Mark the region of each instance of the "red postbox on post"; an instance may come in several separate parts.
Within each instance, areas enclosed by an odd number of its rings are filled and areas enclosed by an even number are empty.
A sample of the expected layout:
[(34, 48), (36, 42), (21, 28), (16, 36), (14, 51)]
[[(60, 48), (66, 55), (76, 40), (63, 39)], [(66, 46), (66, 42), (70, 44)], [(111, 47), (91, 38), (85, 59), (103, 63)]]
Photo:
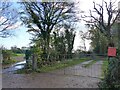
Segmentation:
[(108, 47), (108, 56), (111, 57), (115, 57), (116, 55), (116, 48), (114, 47)]

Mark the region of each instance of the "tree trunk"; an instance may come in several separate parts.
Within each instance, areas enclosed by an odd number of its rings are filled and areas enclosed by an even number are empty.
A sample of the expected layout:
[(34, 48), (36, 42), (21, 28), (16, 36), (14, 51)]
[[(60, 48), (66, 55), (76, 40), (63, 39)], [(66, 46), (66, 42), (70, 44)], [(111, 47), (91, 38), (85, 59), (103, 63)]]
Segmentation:
[(32, 57), (32, 70), (36, 70), (37, 68), (37, 58), (35, 54), (33, 54)]

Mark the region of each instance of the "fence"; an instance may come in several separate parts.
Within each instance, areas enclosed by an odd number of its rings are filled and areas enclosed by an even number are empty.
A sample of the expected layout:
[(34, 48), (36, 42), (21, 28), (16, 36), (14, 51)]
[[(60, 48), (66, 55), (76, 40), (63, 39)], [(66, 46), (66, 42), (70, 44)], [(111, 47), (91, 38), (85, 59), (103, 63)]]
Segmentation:
[[(66, 75), (79, 76), (88, 77), (97, 78), (101, 78), (102, 74), (102, 69), (101, 71), (102, 65), (104, 63), (102, 63), (104, 59), (105, 56), (103, 55), (95, 55), (91, 54), (93, 55), (89, 54), (85, 54), (83, 55), (77, 54), (79, 55), (72, 55), (74, 56), (70, 59), (65, 59), (64, 57), (63, 61), (77, 60), (81, 60), (84, 59), (85, 61), (81, 63), (79, 63), (75, 65), (68, 67), (65, 68), (60, 70), (56, 70), (56, 72), (52, 71), (54, 72), (50, 72), (53, 74)], [(65, 64), (66, 66), (66, 63)]]
[[(62, 61), (69, 59), (74, 59), (87, 58), (94, 60), (98, 59), (102, 59), (108, 56), (106, 55), (108, 54), (94, 54), (96, 53), (89, 54), (79, 53), (81, 54), (77, 53), (76, 54), (74, 53), (70, 54), (57, 54), (51, 55), (50, 53), (49, 58), (49, 60), (51, 60), (55, 61), (53, 60)], [(42, 55), (44, 56), (47, 54)]]
[(61, 63), (61, 61), (64, 65), (65, 67), (67, 62), (72, 62), (70, 61), (76, 62), (78, 59), (79, 61), (83, 59), (82, 63), (79, 62), (72, 66), (64, 68), (65, 69), (62, 69), (50, 72), (52, 74), (65, 75), (80, 76), (89, 77), (96, 78), (100, 78), (102, 74), (101, 67), (102, 69), (102, 63), (104, 59), (105, 61), (106, 55), (94, 54), (58, 54), (60, 55), (49, 56), (49, 60), (48, 61), (44, 61), (44, 66), (46, 62), (47, 65), (54, 65), (56, 63)]

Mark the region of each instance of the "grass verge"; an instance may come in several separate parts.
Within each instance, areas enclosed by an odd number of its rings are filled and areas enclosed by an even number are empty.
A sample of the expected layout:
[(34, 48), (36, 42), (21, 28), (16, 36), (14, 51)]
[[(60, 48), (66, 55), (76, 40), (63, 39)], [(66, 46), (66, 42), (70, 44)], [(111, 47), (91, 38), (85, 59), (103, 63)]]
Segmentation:
[[(60, 69), (67, 67), (73, 66), (81, 63), (85, 61), (89, 60), (89, 58), (82, 58), (80, 59), (74, 59), (70, 60), (62, 61), (58, 63), (56, 63), (53, 65), (48, 66), (47, 64), (47, 66), (43, 66), (43, 67), (37, 69), (35, 72), (41, 73), (42, 72), (47, 72), (55, 70)], [(33, 72), (32, 69), (26, 69), (28, 70), (24, 69), (20, 69), (22, 70), (17, 70), (17, 72), (15, 73), (20, 74), (25, 73), (29, 73)]]
[(88, 68), (93, 65), (93, 64), (97, 62), (97, 60), (94, 60), (89, 63), (84, 65), (85, 68)]
[(104, 78), (105, 74), (106, 73), (107, 73), (108, 64), (108, 60), (106, 59), (104, 59), (102, 66), (102, 73), (101, 78)]

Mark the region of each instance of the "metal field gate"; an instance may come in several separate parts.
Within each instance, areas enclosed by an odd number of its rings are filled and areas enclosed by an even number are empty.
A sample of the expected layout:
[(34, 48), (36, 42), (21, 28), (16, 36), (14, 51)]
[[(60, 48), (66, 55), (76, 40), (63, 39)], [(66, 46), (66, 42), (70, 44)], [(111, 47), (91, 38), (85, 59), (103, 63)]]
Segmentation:
[[(75, 76), (91, 77), (94, 78), (101, 78), (102, 74), (102, 68), (103, 60), (105, 60), (106, 56), (100, 55), (94, 55), (93, 57), (93, 54), (88, 54), (90, 55), (86, 54), (84, 55), (76, 55), (70, 59), (71, 60), (79, 60), (84, 59), (86, 60), (81, 63), (79, 63), (75, 65), (67, 67), (63, 69), (57, 70), (50, 72), (52, 74), (64, 75)], [(66, 58), (65, 61), (67, 61)], [(69, 59), (67, 60), (69, 61)], [(66, 66), (66, 63), (65, 64)]]

